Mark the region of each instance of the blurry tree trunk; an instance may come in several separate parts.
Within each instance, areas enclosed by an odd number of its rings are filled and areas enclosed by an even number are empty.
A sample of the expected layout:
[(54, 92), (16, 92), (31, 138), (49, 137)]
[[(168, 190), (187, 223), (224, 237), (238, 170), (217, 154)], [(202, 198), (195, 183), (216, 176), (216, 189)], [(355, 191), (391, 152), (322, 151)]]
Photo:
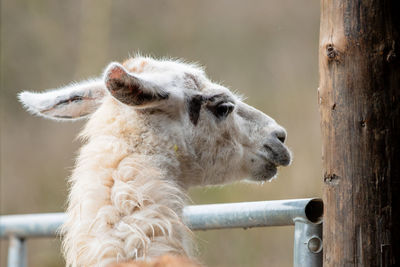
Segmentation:
[(324, 266), (400, 266), (400, 48), (400, 0), (321, 0), (321, 19), (319, 57), (320, 79), (319, 98), (323, 144), (324, 190), (325, 211), (323, 236), (324, 240)]
[(103, 1), (85, 0), (81, 2), (79, 10), (81, 19), (79, 45), (78, 46), (79, 51), (78, 66), (77, 64), (76, 74), (80, 80), (82, 77), (93, 76), (93, 68), (98, 72), (99, 68), (103, 68), (108, 60), (107, 58), (110, 40), (111, 16), (111, 9), (112, 1)]

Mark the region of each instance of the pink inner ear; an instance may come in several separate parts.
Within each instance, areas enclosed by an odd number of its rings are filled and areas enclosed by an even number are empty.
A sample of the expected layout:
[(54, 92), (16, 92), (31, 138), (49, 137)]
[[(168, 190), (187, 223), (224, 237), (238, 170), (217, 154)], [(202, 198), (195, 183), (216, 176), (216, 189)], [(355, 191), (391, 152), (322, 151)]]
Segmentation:
[(118, 80), (120, 80), (124, 78), (127, 74), (125, 70), (119, 66), (117, 65), (115, 65), (108, 71), (107, 76), (107, 80), (113, 79)]
[(105, 78), (106, 87), (114, 98), (125, 104), (133, 106), (143, 106), (153, 102), (159, 101), (168, 98), (168, 94), (162, 90), (157, 91), (153, 88), (146, 88), (149, 84), (143, 83), (140, 78), (136, 77), (125, 70), (125, 68), (117, 63), (112, 63), (106, 71)]

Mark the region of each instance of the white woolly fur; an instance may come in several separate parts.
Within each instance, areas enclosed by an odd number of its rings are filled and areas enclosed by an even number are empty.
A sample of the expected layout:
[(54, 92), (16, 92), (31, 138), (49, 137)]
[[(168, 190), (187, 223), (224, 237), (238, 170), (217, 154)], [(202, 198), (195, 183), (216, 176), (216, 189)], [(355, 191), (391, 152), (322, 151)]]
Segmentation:
[[(110, 263), (131, 259), (150, 259), (167, 253), (178, 254), (191, 257), (190, 232), (181, 220), (182, 209), (187, 200), (186, 191), (189, 186), (225, 183), (245, 178), (262, 182), (275, 176), (278, 165), (289, 165), (291, 154), (283, 143), (286, 133), (273, 119), (246, 104), (226, 88), (207, 79), (202, 69), (196, 66), (173, 60), (157, 60), (150, 58), (136, 57), (128, 60), (123, 64), (111, 63), (102, 77), (92, 81), (74, 84), (58, 90), (41, 94), (21, 93), (20, 99), (30, 112), (51, 118), (76, 119), (89, 114), (89, 120), (80, 136), (85, 143), (81, 149), (71, 176), (66, 221), (61, 230), (63, 237), (63, 249), (67, 265), (72, 267), (105, 266)], [(218, 111), (222, 106), (230, 109)], [(144, 96), (132, 101), (137, 95)]]

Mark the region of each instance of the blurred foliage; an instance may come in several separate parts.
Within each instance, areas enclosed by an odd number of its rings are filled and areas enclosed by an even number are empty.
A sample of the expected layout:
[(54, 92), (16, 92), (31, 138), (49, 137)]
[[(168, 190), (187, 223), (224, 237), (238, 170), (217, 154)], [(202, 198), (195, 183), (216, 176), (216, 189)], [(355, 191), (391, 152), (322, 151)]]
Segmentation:
[[(56, 87), (73, 81), (100, 74), (107, 63), (113, 60), (122, 60), (137, 52), (158, 57), (175, 57), (198, 62), (207, 67), (207, 72), (212, 79), (220, 81), (247, 97), (247, 102), (275, 118), (288, 132), (288, 144), (294, 152), (294, 163), (289, 167), (281, 169), (278, 179), (261, 185), (241, 183), (220, 187), (195, 188), (190, 191), (194, 203), (212, 203), (297, 198), (320, 196), (321, 183), (319, 118), (316, 93), (318, 81), (317, 59), (319, 20), (319, 1), (260, 0), (250, 1), (229, 0), (211, 1), (128, 1), (124, 0), (102, 1), (1, 0), (1, 167), (0, 208), (1, 214), (52, 212), (63, 210), (67, 192), (66, 180), (72, 167), (79, 143), (75, 138), (83, 123), (57, 123), (30, 116), (16, 100), (16, 94), (23, 89), (39, 90)], [(279, 227), (245, 230), (223, 230), (196, 233), (201, 260), (209, 266), (292, 266), (293, 227)], [(52, 240), (30, 240), (28, 244), (30, 266), (64, 266), (59, 251), (59, 242)], [(0, 265), (5, 266), (7, 242), (1, 240)]]

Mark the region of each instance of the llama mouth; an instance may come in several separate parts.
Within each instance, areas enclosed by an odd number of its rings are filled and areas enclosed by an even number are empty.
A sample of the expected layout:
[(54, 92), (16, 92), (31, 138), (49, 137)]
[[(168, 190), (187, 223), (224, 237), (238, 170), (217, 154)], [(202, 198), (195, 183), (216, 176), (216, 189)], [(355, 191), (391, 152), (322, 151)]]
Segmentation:
[(278, 165), (277, 165), (264, 156), (260, 158), (262, 158), (263, 162), (261, 164), (257, 164), (257, 167), (253, 169), (251, 177), (253, 177), (253, 180), (258, 181), (266, 181), (271, 179), (275, 177), (277, 173), (278, 169)]
[(264, 151), (266, 152), (258, 152), (257, 155), (269, 163), (270, 163), (276, 166), (286, 166), (290, 165), (291, 161), (291, 153), (284, 145), (281, 150), (280, 148), (277, 153), (277, 151), (268, 146), (264, 145)]
[(272, 178), (273, 177), (277, 174), (278, 168), (275, 164), (268, 164), (264, 165), (266, 179)]
[(254, 173), (253, 176), (257, 181), (265, 181), (273, 179), (276, 176), (277, 172), (277, 166), (273, 164), (265, 164), (262, 169), (258, 172)]

